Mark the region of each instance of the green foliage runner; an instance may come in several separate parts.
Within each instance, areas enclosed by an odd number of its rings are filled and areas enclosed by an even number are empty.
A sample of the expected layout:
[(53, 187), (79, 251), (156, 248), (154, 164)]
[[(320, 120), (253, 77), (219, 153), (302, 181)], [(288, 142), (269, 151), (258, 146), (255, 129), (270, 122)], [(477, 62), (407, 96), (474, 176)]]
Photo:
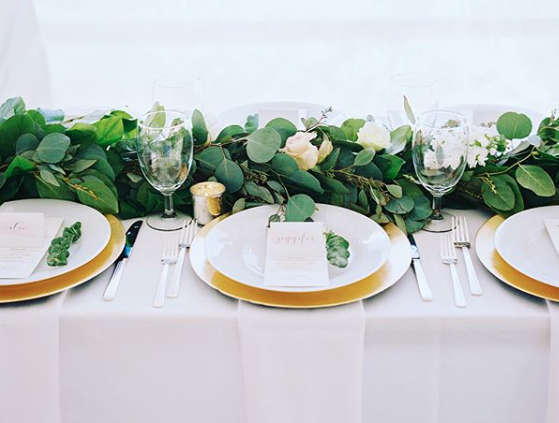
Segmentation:
[[(325, 203), (348, 208), (368, 216), (379, 224), (394, 222), (403, 230), (414, 232), (422, 228), (431, 216), (430, 197), (417, 181), (411, 161), (412, 127), (403, 126), (390, 132), (388, 146), (370, 146), (360, 141), (360, 133), (369, 122), (362, 119), (348, 119), (338, 127), (326, 123), (327, 109), (320, 118), (303, 119), (304, 130), (298, 131), (294, 123), (279, 117), (260, 128), (257, 115), (249, 116), (246, 122), (225, 127), (214, 136), (199, 111), (194, 111), (192, 133), (195, 143), (195, 158), (186, 184), (174, 194), (176, 208), (191, 208), (191, 199), (188, 187), (197, 181), (216, 180), (226, 185), (225, 205), (234, 212), (264, 204), (276, 204), (283, 208), (287, 221), (304, 221), (313, 215), (316, 203)], [(136, 119), (120, 109), (68, 120), (60, 110), (27, 110), (22, 98), (12, 98), (0, 106), (0, 203), (19, 198), (52, 198), (80, 202), (106, 213), (118, 214), (122, 218), (132, 218), (163, 210), (163, 198), (142, 176), (135, 153)], [(559, 118), (553, 113), (537, 126), (536, 137), (530, 135), (535, 127), (526, 115), (508, 111), (497, 120), (496, 127), (502, 144), (514, 143), (515, 148), (489, 157), (483, 166), (469, 167), (448, 200), (453, 207), (477, 207), (482, 205), (506, 216), (530, 207), (559, 203)], [(156, 104), (156, 111), (163, 107)]]

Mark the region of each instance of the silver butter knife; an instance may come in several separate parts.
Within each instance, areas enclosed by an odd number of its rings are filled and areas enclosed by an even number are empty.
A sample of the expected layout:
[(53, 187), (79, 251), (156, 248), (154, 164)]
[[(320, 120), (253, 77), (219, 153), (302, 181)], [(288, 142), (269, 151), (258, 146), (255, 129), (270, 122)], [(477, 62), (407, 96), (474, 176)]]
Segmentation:
[(103, 298), (106, 301), (110, 301), (115, 298), (119, 283), (126, 264), (131, 254), (135, 242), (143, 221), (139, 220), (132, 224), (126, 233), (126, 242), (123, 250), (117, 261), (117, 263), (110, 280), (104, 293)]
[(413, 235), (409, 234), (408, 236), (411, 246), (412, 258), (412, 262), (422, 300), (428, 302), (433, 300), (433, 296), (430, 288), (422, 268), (420, 258), (420, 253)]

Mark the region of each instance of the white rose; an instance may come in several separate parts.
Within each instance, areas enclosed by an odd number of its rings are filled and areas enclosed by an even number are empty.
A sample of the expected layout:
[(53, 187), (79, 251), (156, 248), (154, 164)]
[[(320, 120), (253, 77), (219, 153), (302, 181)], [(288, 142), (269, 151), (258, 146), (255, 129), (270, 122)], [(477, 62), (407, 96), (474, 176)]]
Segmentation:
[(318, 163), (319, 155), (319, 151), (316, 146), (312, 145), (310, 141), (316, 137), (316, 133), (297, 132), (297, 133), (287, 139), (285, 147), (282, 151), (295, 159), (298, 165), (301, 170), (307, 170), (312, 168)]
[(330, 154), (333, 150), (333, 145), (326, 135), (325, 135), (323, 140), (318, 151), (319, 154), (318, 159), (318, 163), (320, 163), (324, 161)]
[(388, 131), (383, 127), (372, 122), (366, 122), (364, 126), (358, 130), (358, 138), (357, 143), (361, 145), (365, 148), (373, 148), (376, 152), (386, 148), (390, 146), (390, 135)]

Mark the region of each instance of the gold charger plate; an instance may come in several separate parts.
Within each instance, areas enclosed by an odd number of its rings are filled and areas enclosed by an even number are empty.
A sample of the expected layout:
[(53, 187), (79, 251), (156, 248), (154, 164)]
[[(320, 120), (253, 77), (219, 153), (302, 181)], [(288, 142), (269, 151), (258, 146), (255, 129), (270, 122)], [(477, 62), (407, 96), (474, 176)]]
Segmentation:
[(84, 265), (70, 272), (56, 277), (50, 278), (35, 282), (15, 285), (8, 285), (0, 286), (0, 303), (8, 303), (34, 299), (47, 296), (72, 288), (93, 278), (105, 270), (118, 258), (124, 247), (125, 241), (125, 234), (123, 226), (117, 218), (111, 215), (106, 216), (111, 228), (111, 234), (109, 242), (99, 255)]
[(555, 301), (559, 301), (559, 288), (545, 284), (529, 277), (518, 271), (505, 262), (496, 250), (494, 238), (498, 227), (506, 220), (502, 217), (498, 215), (489, 219), (479, 230), (476, 237), (476, 250), (478, 257), (484, 266), (496, 277), (507, 284), (521, 291), (538, 297)]
[(190, 260), (195, 273), (207, 284), (211, 287), (230, 297), (262, 305), (285, 308), (314, 308), (335, 306), (353, 302), (371, 297), (387, 289), (396, 283), (407, 271), (411, 262), (411, 247), (405, 234), (393, 224), (388, 224), (384, 228), (390, 238), (391, 248), (387, 261), (377, 272), (362, 280), (346, 286), (317, 292), (283, 292), (257, 288), (240, 283), (229, 278), (218, 272), (207, 260), (204, 243), (207, 235), (215, 224), (226, 217), (222, 217), (213, 221), (202, 229), (196, 237), (190, 248)]

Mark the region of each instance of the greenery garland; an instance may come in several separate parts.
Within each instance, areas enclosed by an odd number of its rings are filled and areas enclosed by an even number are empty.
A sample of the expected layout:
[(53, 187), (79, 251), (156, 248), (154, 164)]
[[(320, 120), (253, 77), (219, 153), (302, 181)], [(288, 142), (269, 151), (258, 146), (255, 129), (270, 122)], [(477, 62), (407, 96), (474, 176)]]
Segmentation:
[[(303, 119), (304, 130), (299, 132), (293, 123), (279, 117), (259, 128), (257, 115), (249, 116), (245, 124), (227, 126), (213, 138), (201, 113), (194, 111), (192, 135), (195, 145), (195, 158), (187, 182), (174, 196), (176, 208), (189, 208), (192, 203), (188, 187), (197, 181), (218, 180), (226, 186), (225, 206), (235, 212), (262, 204), (278, 204), (287, 221), (304, 221), (314, 213), (315, 203), (327, 203), (352, 209), (382, 224), (392, 221), (405, 231), (414, 232), (422, 228), (431, 215), (430, 197), (417, 182), (411, 161), (412, 128), (403, 126), (390, 132), (386, 143), (360, 143), (361, 131), (371, 123), (361, 119), (348, 119), (340, 126), (328, 125), (326, 121), (328, 109), (318, 118)], [(12, 98), (0, 106), (0, 203), (19, 198), (53, 198), (80, 202), (106, 213), (118, 214), (123, 220), (163, 210), (162, 196), (142, 177), (135, 154), (136, 120), (124, 111), (114, 110), (101, 114), (65, 120), (63, 111), (27, 110), (22, 98)], [(529, 207), (559, 203), (557, 187), (559, 180), (559, 118), (554, 114), (540, 122), (536, 136), (529, 137), (533, 124), (526, 115), (509, 112), (502, 115), (496, 123), (498, 143), (482, 164), (469, 167), (449, 200), (455, 207), (486, 206), (503, 215), (509, 215)], [(308, 148), (305, 152), (293, 150), (292, 146)], [(516, 139), (515, 148), (505, 148)]]

